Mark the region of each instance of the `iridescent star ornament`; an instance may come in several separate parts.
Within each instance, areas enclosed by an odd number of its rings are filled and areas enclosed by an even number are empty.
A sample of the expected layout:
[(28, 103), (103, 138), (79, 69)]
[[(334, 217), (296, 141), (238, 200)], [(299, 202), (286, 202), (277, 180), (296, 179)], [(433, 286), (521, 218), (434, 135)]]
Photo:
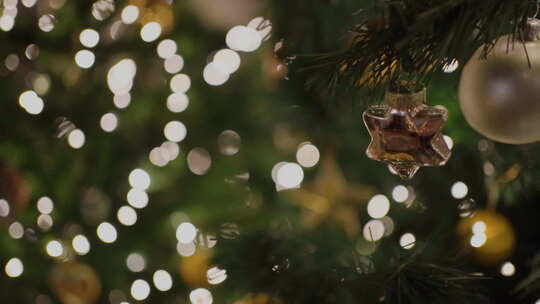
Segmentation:
[(440, 166), (445, 165), (451, 155), (451, 151), (441, 132), (448, 119), (448, 111), (442, 107), (432, 107), (426, 105), (426, 91), (425, 87), (412, 86), (406, 83), (400, 83), (391, 87), (385, 94), (385, 104), (372, 106), (364, 112), (363, 119), (371, 137), (371, 142), (366, 152), (367, 156), (372, 159), (386, 163), (403, 179), (411, 179), (421, 166)]

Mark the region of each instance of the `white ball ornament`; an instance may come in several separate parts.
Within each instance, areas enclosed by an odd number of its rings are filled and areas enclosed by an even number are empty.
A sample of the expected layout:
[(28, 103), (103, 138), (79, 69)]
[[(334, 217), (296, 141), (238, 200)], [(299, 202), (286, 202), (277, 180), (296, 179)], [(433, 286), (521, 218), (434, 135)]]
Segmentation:
[(484, 56), (484, 47), (480, 47), (474, 54), (464, 68), (459, 85), (459, 99), (461, 108), (465, 118), (472, 128), (488, 138), (498, 142), (510, 144), (526, 144), (540, 141), (540, 19), (529, 19), (526, 28), (522, 37), (504, 36), (498, 39), (487, 56)]

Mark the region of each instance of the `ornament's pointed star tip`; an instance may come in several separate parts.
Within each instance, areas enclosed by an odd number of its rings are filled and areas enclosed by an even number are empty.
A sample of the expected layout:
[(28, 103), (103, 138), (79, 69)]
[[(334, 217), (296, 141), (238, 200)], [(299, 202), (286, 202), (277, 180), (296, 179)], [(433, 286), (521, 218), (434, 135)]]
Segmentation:
[(411, 180), (420, 168), (419, 166), (410, 164), (405, 165), (403, 164), (391, 164), (391, 166), (394, 170), (399, 175), (401, 179), (406, 180)]

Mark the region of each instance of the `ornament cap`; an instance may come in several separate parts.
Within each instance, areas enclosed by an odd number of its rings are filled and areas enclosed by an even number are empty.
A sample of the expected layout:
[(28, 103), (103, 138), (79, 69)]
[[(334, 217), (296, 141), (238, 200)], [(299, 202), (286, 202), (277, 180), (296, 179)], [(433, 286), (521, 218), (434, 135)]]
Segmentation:
[(534, 18), (529, 18), (527, 21), (524, 31), (523, 36), (523, 41), (527, 42), (536, 41), (540, 40), (540, 19)]
[(400, 109), (408, 110), (412, 110), (416, 108), (425, 104), (426, 100), (426, 88), (418, 84), (405, 81), (401, 81), (393, 84), (386, 92), (385, 96), (385, 100), (386, 104), (393, 108)]

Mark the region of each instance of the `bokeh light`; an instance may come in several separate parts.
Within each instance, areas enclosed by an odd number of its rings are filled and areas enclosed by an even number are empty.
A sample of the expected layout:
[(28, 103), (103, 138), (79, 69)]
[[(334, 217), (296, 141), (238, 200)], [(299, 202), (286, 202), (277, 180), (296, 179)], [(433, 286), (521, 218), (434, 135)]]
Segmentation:
[(131, 226), (135, 224), (137, 221), (137, 215), (136, 211), (132, 208), (128, 206), (123, 206), (118, 209), (117, 216), (118, 221), (123, 225), (127, 226)]
[(230, 130), (224, 130), (218, 137), (218, 143), (220, 152), (225, 155), (231, 156), (239, 152), (241, 141), (241, 137), (237, 132)]
[(37, 224), (40, 229), (44, 231), (48, 231), (53, 225), (53, 221), (52, 217), (48, 214), (41, 214), (37, 219)]
[(117, 116), (113, 113), (106, 113), (101, 117), (100, 122), (100, 127), (106, 132), (112, 132), (117, 128), (118, 124), (118, 120)]
[(145, 190), (149, 188), (151, 183), (151, 179), (149, 174), (144, 170), (140, 168), (138, 168), (131, 171), (128, 178), (130, 184), (134, 189)]
[(230, 49), (223, 49), (216, 52), (213, 58), (214, 67), (224, 74), (231, 74), (237, 71), (240, 66), (241, 62), (241, 58), (239, 54), (235, 51)]
[(30, 114), (35, 115), (39, 114), (43, 111), (44, 107), (44, 103), (42, 99), (39, 97), (35, 91), (28, 90), (20, 94), (19, 99), (19, 105), (24, 109)]
[(71, 147), (75, 149), (79, 149), (83, 147), (85, 143), (85, 136), (82, 130), (78, 129), (72, 130), (69, 134), (67, 139), (70, 146)]
[(139, 272), (143, 271), (146, 267), (146, 263), (145, 259), (141, 254), (137, 253), (132, 253), (130, 254), (129, 254), (126, 260), (126, 265), (129, 270), (133, 272)]
[(164, 128), (164, 134), (167, 139), (168, 140), (172, 142), (180, 142), (184, 140), (187, 134), (187, 130), (185, 126), (182, 122), (178, 121), (172, 121), (168, 123), (167, 123), (165, 127)]
[(0, 217), (6, 217), (9, 215), (10, 211), (10, 207), (8, 201), (7, 201), (4, 199), (0, 199)]
[(144, 208), (148, 205), (149, 199), (148, 195), (145, 191), (140, 189), (133, 188), (128, 191), (127, 196), (127, 200), (129, 204), (135, 208), (140, 209)]
[(110, 68), (107, 75), (107, 80), (108, 86), (112, 93), (116, 95), (125, 95), (129, 93), (133, 85), (133, 79), (136, 75), (137, 67), (135, 61), (129, 58), (126, 58), (119, 61)]
[(226, 270), (218, 268), (219, 267), (213, 267), (207, 270), (207, 278), (208, 282), (212, 285), (217, 285), (223, 282), (227, 279), (227, 274)]
[(191, 80), (188, 75), (184, 74), (178, 74), (174, 76), (173, 76), (170, 81), (170, 87), (173, 92), (180, 93), (184, 93), (188, 91), (191, 86)]
[(53, 210), (54, 208), (54, 204), (52, 200), (48, 197), (42, 197), (38, 200), (37, 204), (37, 208), (40, 213), (45, 214), (50, 214)]
[(461, 199), (466, 197), (468, 193), (468, 188), (466, 184), (462, 182), (457, 182), (453, 184), (451, 188), (451, 195), (456, 199)]
[(94, 53), (88, 50), (81, 50), (76, 53), (75, 57), (75, 61), (78, 66), (84, 69), (88, 69), (88, 68), (92, 67), (95, 61), (95, 57)]
[(135, 22), (138, 19), (139, 15), (139, 9), (137, 6), (133, 5), (128, 5), (122, 10), (121, 15), (121, 19), (124, 24), (131, 24)]
[(146, 281), (141, 279), (137, 279), (132, 283), (130, 291), (133, 298), (139, 301), (145, 300), (149, 295), (150, 293), (150, 286)]
[(212, 304), (213, 302), (213, 298), (211, 292), (207, 289), (203, 288), (199, 288), (190, 292), (190, 293), (189, 297), (192, 304)]
[(310, 143), (306, 143), (300, 145), (296, 153), (296, 159), (299, 164), (304, 167), (309, 168), (314, 167), (319, 162), (320, 158), (320, 153), (317, 147)]
[(416, 238), (412, 233), (404, 233), (400, 238), (399, 243), (402, 248), (409, 250), (413, 248), (415, 246)]
[(183, 93), (173, 93), (168, 96), (167, 101), (167, 106), (168, 110), (174, 113), (178, 113), (182, 112), (186, 110), (189, 104), (189, 99), (187, 95)]
[(74, 237), (72, 241), (72, 246), (75, 252), (80, 255), (86, 255), (90, 250), (90, 243), (86, 236), (79, 234)]
[(197, 234), (197, 229), (193, 224), (188, 222), (185, 222), (180, 224), (177, 228), (176, 233), (176, 237), (179, 242), (184, 244), (193, 242)]
[(515, 265), (513, 263), (509, 262), (505, 262), (501, 267), (500, 270), (501, 274), (506, 277), (510, 277), (514, 275), (516, 271)]
[(8, 232), (11, 237), (15, 239), (19, 239), (23, 237), (24, 233), (24, 229), (23, 225), (19, 222), (13, 222), (8, 228)]
[(85, 29), (79, 34), (79, 39), (82, 45), (89, 48), (93, 48), (94, 47), (99, 43), (100, 37), (99, 33), (96, 30), (92, 29)]
[(53, 30), (55, 26), (56, 20), (56, 18), (51, 14), (45, 14), (40, 17), (38, 21), (38, 27), (44, 32), (49, 32)]
[(131, 99), (131, 95), (128, 93), (124, 93), (126, 94), (118, 95), (114, 95), (113, 102), (116, 108), (117, 107), (119, 109), (123, 109), (130, 105)]
[(154, 285), (159, 291), (163, 291), (164, 292), (170, 290), (172, 287), (173, 283), (171, 275), (166, 271), (164, 270), (157, 270), (153, 275), (153, 281)]
[(374, 242), (379, 240), (382, 239), (385, 234), (385, 229), (384, 224), (382, 221), (378, 220), (369, 220), (363, 228), (363, 235), (365, 239), (371, 242)]
[(143, 41), (147, 42), (151, 42), (154, 41), (160, 37), (162, 29), (161, 30), (161, 25), (157, 22), (150, 22), (148, 23), (147, 23), (141, 28), (140, 35)]
[(229, 48), (233, 50), (247, 52), (252, 52), (259, 48), (261, 44), (262, 40), (261, 36), (255, 29), (240, 25), (234, 27), (229, 30), (226, 36), (226, 43)]
[(209, 62), (211, 63), (207, 64), (203, 71), (203, 77), (206, 83), (213, 86), (219, 86), (224, 84), (229, 78), (229, 74), (222, 72), (222, 70), (218, 68), (214, 62)]
[(158, 56), (161, 58), (166, 59), (176, 54), (178, 48), (176, 42), (170, 39), (164, 39), (158, 44), (157, 49)]
[(300, 165), (290, 162), (292, 163), (286, 163), (279, 167), (276, 173), (276, 178), (277, 184), (286, 189), (294, 188), (299, 187), (302, 182), (304, 177), (304, 173)]
[(369, 215), (373, 218), (378, 219), (382, 218), (387, 215), (390, 209), (390, 203), (388, 199), (385, 195), (380, 194), (376, 194), (378, 195), (373, 196), (368, 203), (367, 207), (367, 211)]
[(473, 247), (477, 248), (481, 247), (486, 243), (487, 239), (487, 238), (486, 234), (482, 233), (478, 234), (473, 234), (470, 240), (470, 245)]
[(102, 222), (97, 228), (97, 233), (98, 237), (102, 242), (107, 243), (112, 243), (116, 241), (117, 237), (117, 232), (115, 227), (111, 224), (107, 222)]
[(60, 257), (64, 253), (64, 249), (62, 244), (58, 241), (57, 240), (53, 240), (49, 242), (48, 242), (46, 246), (46, 250), (48, 255), (52, 257)]
[(196, 251), (196, 244), (195, 246), (194, 242), (186, 243), (178, 242), (177, 245), (177, 250), (178, 254), (182, 256), (187, 257), (194, 255)]
[(22, 262), (19, 258), (12, 258), (6, 263), (5, 267), (5, 271), (7, 276), (13, 278), (15, 278), (21, 276), (24, 270), (24, 266)]
[(170, 74), (174, 74), (178, 73), (183, 69), (184, 65), (184, 60), (182, 56), (178, 55), (173, 55), (164, 60), (164, 70)]

